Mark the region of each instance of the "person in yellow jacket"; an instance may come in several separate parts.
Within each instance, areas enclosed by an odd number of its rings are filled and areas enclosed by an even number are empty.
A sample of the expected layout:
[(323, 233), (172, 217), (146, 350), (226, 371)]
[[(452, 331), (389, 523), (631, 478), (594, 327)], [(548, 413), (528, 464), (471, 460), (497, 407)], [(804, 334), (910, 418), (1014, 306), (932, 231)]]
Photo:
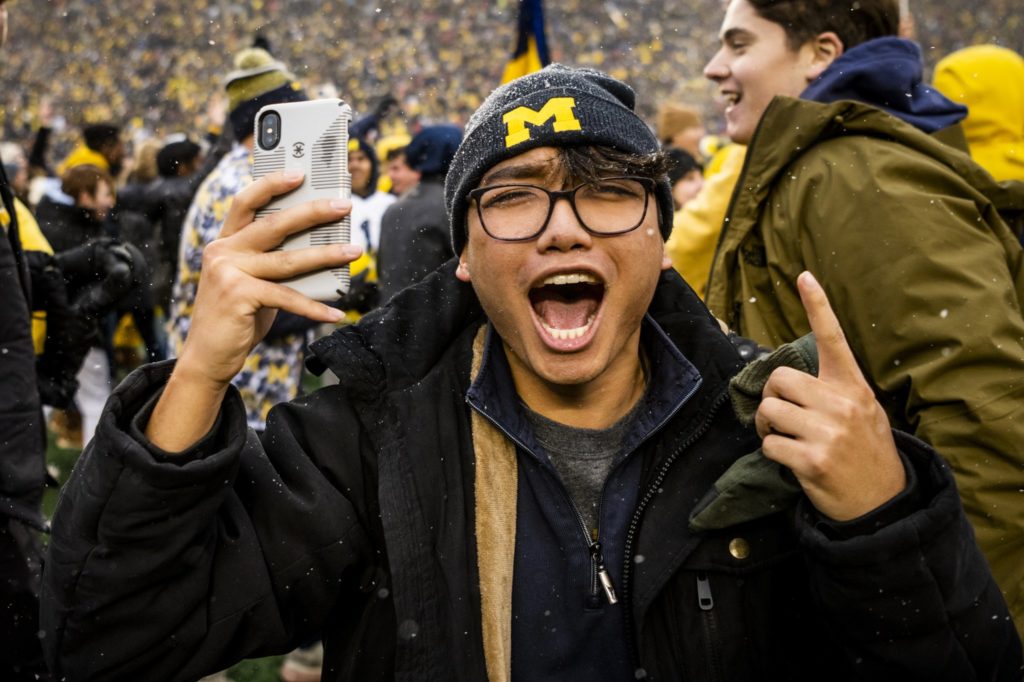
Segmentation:
[(968, 106), (969, 112), (962, 124), (971, 157), (997, 180), (1024, 180), (1024, 58), (1012, 50), (994, 45), (978, 45), (951, 53), (937, 64), (933, 80), (934, 87), (952, 100)]
[(710, 173), (697, 196), (686, 204), (675, 214), (672, 233), (666, 244), (666, 250), (674, 267), (700, 296), (704, 297), (715, 251), (732, 194), (742, 169), (746, 150), (745, 146), (730, 144), (719, 151), (709, 164), (709, 168), (715, 166), (719, 169)]

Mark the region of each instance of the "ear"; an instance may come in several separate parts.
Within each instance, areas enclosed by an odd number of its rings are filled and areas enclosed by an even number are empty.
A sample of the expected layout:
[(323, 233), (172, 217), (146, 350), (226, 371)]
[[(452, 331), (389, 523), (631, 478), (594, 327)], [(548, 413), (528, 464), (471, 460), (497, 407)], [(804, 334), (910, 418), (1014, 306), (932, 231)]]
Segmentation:
[(468, 283), (471, 281), (471, 277), (467, 257), (468, 244), (459, 255), (459, 263), (455, 274), (458, 279), (463, 282)]
[(818, 78), (844, 51), (844, 46), (836, 32), (828, 31), (820, 34), (807, 43), (806, 47), (811, 51), (810, 60), (805, 77), (809, 83)]

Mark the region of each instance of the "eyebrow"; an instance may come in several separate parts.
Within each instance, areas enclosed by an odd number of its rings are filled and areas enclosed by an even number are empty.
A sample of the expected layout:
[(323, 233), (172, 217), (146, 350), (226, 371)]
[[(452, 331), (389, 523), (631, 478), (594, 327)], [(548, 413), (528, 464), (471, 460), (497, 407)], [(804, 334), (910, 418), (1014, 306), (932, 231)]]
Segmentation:
[(555, 169), (549, 161), (545, 163), (514, 165), (498, 169), (488, 173), (481, 179), (480, 186), (492, 184), (496, 181), (516, 180), (539, 179), (546, 179), (552, 176)]
[(724, 43), (729, 42), (737, 38), (750, 38), (754, 35), (747, 30), (742, 28), (731, 28), (722, 33), (720, 40)]

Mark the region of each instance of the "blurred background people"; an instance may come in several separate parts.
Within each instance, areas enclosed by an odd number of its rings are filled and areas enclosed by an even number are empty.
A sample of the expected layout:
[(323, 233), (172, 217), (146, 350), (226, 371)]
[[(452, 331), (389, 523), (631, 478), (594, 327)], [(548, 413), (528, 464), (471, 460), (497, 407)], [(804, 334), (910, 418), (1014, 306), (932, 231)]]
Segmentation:
[(666, 102), (658, 110), (656, 127), (658, 136), (663, 146), (676, 148), (687, 152), (695, 160), (699, 163), (703, 156), (700, 143), (707, 133), (699, 110), (692, 106), (676, 102)]
[(388, 153), (386, 167), (386, 171), (391, 181), (391, 192), (398, 197), (403, 196), (419, 183), (422, 174), (410, 167), (405, 152), (405, 146), (392, 150)]
[(968, 113), (962, 124), (971, 157), (997, 180), (1024, 180), (1024, 58), (1012, 50), (996, 45), (977, 45), (957, 51), (940, 60), (934, 71), (933, 86), (952, 100), (968, 106)]
[(668, 174), (671, 185), (675, 209), (680, 210), (689, 202), (697, 196), (704, 184), (703, 166), (696, 158), (687, 151), (674, 147), (670, 147), (665, 151), (671, 161)]
[(53, 249), (58, 252), (67, 250), (104, 236), (114, 236), (113, 228), (107, 220), (116, 202), (114, 179), (106, 170), (98, 166), (85, 164), (69, 167), (61, 178), (60, 190), (64, 197), (44, 196), (36, 209), (36, 217), (43, 232)]
[(405, 155), (408, 165), (420, 174), (420, 181), (387, 210), (383, 219), (378, 266), (381, 301), (386, 302), (396, 292), (418, 281), (452, 257), (444, 195), (444, 179), (462, 137), (462, 129), (454, 125), (427, 126), (417, 134), (405, 149)]
[(200, 181), (204, 158), (201, 146), (189, 138), (168, 142), (159, 151), (156, 158), (158, 175), (147, 188), (147, 215), (156, 223), (158, 248), (154, 260), (150, 261), (150, 269), (152, 273), (154, 302), (166, 315), (170, 307), (171, 285), (176, 277), (181, 234), (186, 215)]

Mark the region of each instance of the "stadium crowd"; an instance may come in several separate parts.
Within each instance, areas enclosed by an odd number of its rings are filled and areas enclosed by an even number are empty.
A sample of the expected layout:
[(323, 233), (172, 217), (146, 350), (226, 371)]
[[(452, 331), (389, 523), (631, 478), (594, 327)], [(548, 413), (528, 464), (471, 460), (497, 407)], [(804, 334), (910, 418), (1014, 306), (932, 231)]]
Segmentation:
[[(132, 123), (134, 127), (165, 134), (201, 126), (211, 92), (218, 91), (231, 55), (261, 33), (307, 85), (332, 84), (357, 112), (368, 111), (378, 98), (393, 92), (409, 119), (462, 123), (496, 85), (514, 39), (516, 3), (509, 0), (428, 0), (411, 5), (397, 1), (320, 3), (309, 0), (195, 0), (184, 12), (180, 4), (162, 0), (140, 0), (128, 6), (84, 0), (21, 0), (10, 27), (11, 49), (4, 58), (6, 78), (20, 85), (0, 93), (5, 139), (25, 139), (38, 118), (40, 99), (48, 96), (69, 125), (55, 142), (57, 151), (66, 150), (80, 124), (110, 120)], [(639, 111), (650, 120), (661, 100), (672, 99), (693, 102), (714, 122), (713, 89), (700, 72), (716, 40), (708, 19), (719, 13), (719, 0), (691, 0), (661, 4), (632, 0), (565, 0), (545, 3), (548, 40), (553, 60), (598, 68), (634, 84), (640, 96)], [(975, 43), (997, 43), (1019, 52), (1024, 48), (1024, 28), (1014, 0), (989, 0), (969, 6), (957, 0), (912, 3), (918, 34), (930, 66), (948, 52)]]

